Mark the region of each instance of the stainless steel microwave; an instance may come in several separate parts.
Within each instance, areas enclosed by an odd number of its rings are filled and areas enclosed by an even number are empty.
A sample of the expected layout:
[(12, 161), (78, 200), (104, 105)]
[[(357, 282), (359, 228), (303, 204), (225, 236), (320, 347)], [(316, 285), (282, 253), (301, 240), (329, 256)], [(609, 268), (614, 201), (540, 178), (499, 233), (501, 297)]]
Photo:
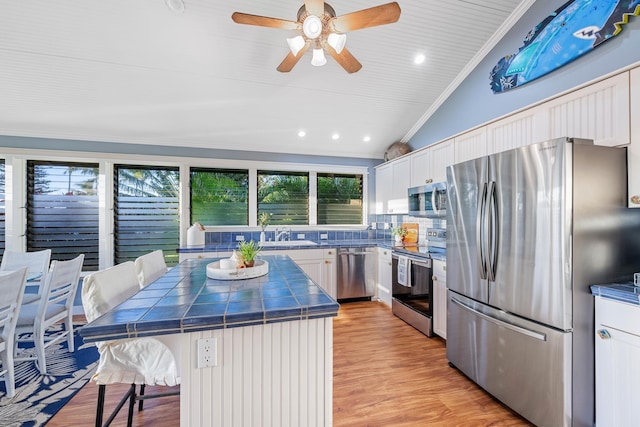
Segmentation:
[(412, 187), (408, 189), (408, 197), (409, 215), (419, 217), (437, 218), (446, 217), (447, 187), (444, 181), (439, 183), (432, 183), (417, 187)]

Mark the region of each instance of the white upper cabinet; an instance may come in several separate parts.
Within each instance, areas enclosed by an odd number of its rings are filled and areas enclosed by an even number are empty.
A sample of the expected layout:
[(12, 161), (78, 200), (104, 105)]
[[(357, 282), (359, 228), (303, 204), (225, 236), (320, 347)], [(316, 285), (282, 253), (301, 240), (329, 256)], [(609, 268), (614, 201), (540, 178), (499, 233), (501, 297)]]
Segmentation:
[(433, 182), (442, 182), (446, 181), (446, 167), (456, 163), (455, 156), (455, 151), (454, 138), (437, 144), (430, 147), (431, 153), (431, 173), (433, 177)]
[(487, 125), (487, 146), (489, 155), (505, 151), (548, 139), (546, 109), (542, 107), (537, 106), (505, 118)]
[(408, 201), (407, 190), (411, 185), (411, 165), (409, 156), (404, 158), (394, 161), (392, 165), (392, 169), (393, 173), (392, 180), (391, 196), (388, 201), (388, 205), (387, 213), (394, 214), (404, 214), (408, 213)]
[(426, 184), (433, 179), (431, 172), (431, 150), (427, 148), (411, 154), (410, 158), (411, 166), (411, 187), (414, 187)]
[(408, 205), (407, 190), (411, 185), (411, 167), (410, 158), (409, 156), (399, 159), (393, 160), (388, 163), (376, 168), (376, 195), (375, 214), (401, 214), (408, 213)]
[(388, 201), (391, 197), (392, 185), (392, 179), (393, 173), (391, 164), (384, 164), (384, 165), (377, 167), (375, 171), (376, 179), (376, 199), (374, 212), (377, 214), (383, 214), (387, 213), (387, 205)]
[(629, 183), (628, 187), (629, 197), (628, 207), (640, 208), (640, 67), (633, 69), (630, 73), (630, 117), (634, 118), (631, 122), (630, 130), (631, 132), (631, 143), (628, 149), (628, 165)]
[(617, 146), (629, 144), (630, 140), (629, 130), (630, 126), (629, 73), (625, 72), (620, 74), (559, 97), (544, 104), (548, 115), (548, 139), (567, 137), (585, 138), (594, 140), (595, 144), (607, 146)]
[(487, 130), (486, 126), (482, 127), (461, 135), (454, 138), (455, 146), (455, 163), (458, 163), (485, 156), (488, 152), (487, 143)]

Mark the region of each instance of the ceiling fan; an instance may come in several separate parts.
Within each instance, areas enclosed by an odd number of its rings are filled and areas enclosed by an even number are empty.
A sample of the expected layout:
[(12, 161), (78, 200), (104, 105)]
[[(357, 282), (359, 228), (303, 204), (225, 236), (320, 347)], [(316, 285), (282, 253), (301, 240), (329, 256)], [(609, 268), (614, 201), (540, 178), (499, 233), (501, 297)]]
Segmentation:
[(343, 15), (337, 16), (333, 8), (322, 0), (306, 0), (297, 12), (297, 21), (233, 12), (232, 17), (234, 22), (242, 24), (301, 31), (300, 35), (287, 39), (290, 51), (283, 61), (276, 69), (281, 72), (289, 72), (309, 48), (313, 48), (312, 65), (320, 66), (326, 63), (324, 51), (328, 52), (348, 73), (354, 73), (361, 69), (362, 65), (345, 47), (347, 32), (396, 22), (399, 18), (401, 10), (397, 2), (393, 2)]

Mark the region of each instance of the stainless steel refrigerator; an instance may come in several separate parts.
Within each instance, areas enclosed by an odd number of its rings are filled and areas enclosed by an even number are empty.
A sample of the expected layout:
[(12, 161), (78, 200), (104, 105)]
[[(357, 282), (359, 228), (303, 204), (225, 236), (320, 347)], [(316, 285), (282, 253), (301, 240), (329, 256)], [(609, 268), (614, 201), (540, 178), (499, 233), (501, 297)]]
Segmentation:
[(627, 188), (626, 149), (597, 146), (586, 140), (564, 138), (531, 145), (448, 167), (447, 238), (448, 331), (446, 351), (449, 362), (505, 404), (538, 426), (594, 426), (594, 306), (588, 285), (630, 278), (634, 271), (640, 271), (640, 212), (626, 208)]

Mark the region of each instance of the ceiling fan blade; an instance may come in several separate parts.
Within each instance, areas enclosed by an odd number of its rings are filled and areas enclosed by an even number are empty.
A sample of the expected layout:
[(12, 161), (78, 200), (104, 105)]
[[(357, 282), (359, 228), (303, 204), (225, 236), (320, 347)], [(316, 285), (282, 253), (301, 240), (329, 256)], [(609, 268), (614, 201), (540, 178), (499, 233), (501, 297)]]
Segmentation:
[(293, 21), (261, 16), (237, 12), (232, 13), (232, 19), (235, 23), (258, 26), (275, 28), (289, 30), (297, 30), (301, 27), (300, 23)]
[(322, 17), (325, 11), (324, 8), (324, 0), (305, 0), (305, 8), (308, 13), (315, 16)]
[(338, 54), (330, 45), (326, 44), (325, 48), (330, 55), (349, 73), (354, 73), (358, 71), (362, 68), (362, 64), (345, 48)]
[(297, 63), (305, 53), (308, 49), (311, 44), (307, 42), (300, 50), (297, 55), (293, 55), (293, 54), (290, 50), (288, 54), (285, 58), (277, 68), (278, 72), (288, 72), (292, 70), (292, 69)]
[(400, 16), (401, 10), (397, 2), (390, 3), (370, 8), (339, 16), (331, 20), (330, 24), (335, 32), (342, 33), (397, 22)]

